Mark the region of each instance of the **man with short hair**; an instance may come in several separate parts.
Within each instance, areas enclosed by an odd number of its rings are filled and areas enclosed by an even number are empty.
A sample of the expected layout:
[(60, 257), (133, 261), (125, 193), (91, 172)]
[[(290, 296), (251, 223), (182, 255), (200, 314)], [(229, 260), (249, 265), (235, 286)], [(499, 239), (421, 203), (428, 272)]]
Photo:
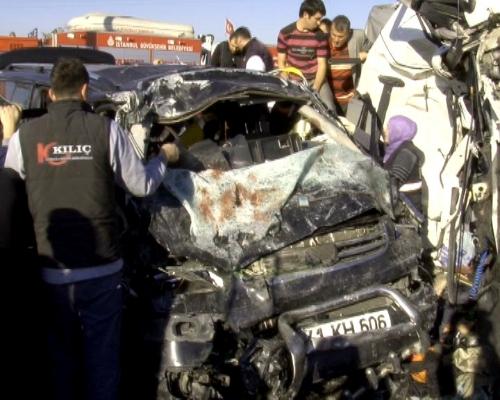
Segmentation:
[(257, 39), (252, 37), (248, 28), (244, 27), (240, 27), (231, 34), (229, 41), (229, 47), (234, 54), (238, 54), (242, 56), (241, 62), (239, 67), (251, 70), (255, 70), (264, 72), (272, 70), (274, 66), (272, 55), (267, 47)]
[(38, 262), (46, 289), (48, 305), (46, 318), (49, 326), (49, 353), (55, 366), (51, 370), (54, 389), (51, 399), (118, 400), (120, 368), (119, 358), (122, 302), (121, 275), (123, 261), (120, 256), (119, 245), (120, 226), (115, 198), (115, 181), (137, 197), (152, 194), (161, 183), (167, 171), (167, 162), (175, 162), (179, 156), (177, 147), (171, 144), (163, 145), (161, 154), (144, 165), (137, 156), (125, 132), (113, 121), (93, 113), (86, 102), (90, 74), (78, 59), (59, 59), (52, 70), (49, 95), (52, 101), (46, 115), (23, 124), (9, 141), (5, 166), (13, 169), (25, 180), (29, 206), (33, 218), (38, 254)]
[(239, 57), (233, 54), (231, 50), (229, 45), (229, 41), (225, 40), (217, 44), (213, 53), (210, 60), (210, 66), (215, 67), (232, 68), (236, 68), (239, 62)]
[(329, 108), (333, 109), (333, 95), (329, 86), (326, 80), (328, 52), (329, 53), (327, 36), (319, 29), (320, 23), (326, 12), (324, 4), (322, 0), (306, 0), (301, 3), (299, 14), (299, 19), (281, 30), (278, 37), (277, 52), (278, 50), (278, 68), (283, 69), (287, 67), (294, 67), (300, 70), (313, 89), (319, 92), (321, 98)]
[(365, 61), (367, 54), (363, 46), (365, 42), (364, 32), (351, 29), (350, 21), (345, 15), (339, 15), (333, 19), (330, 31), (329, 43), (330, 45), (330, 72), (328, 75), (329, 82), (334, 94), (337, 107), (340, 114), (344, 115), (346, 111), (348, 103), (354, 94), (361, 71), (361, 63)]

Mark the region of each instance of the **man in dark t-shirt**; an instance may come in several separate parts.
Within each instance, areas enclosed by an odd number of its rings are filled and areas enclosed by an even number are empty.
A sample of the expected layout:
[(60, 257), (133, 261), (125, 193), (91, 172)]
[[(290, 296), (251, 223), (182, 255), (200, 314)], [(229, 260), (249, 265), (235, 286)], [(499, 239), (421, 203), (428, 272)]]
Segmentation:
[(281, 30), (278, 37), (277, 52), (278, 50), (278, 68), (294, 67), (300, 70), (313, 89), (319, 92), (321, 98), (331, 110), (334, 106), (333, 95), (329, 86), (326, 81), (327, 63), (329, 52), (328, 38), (319, 28), (322, 19), (326, 13), (326, 9), (322, 0), (305, 0), (301, 5), (299, 12), (299, 19)]

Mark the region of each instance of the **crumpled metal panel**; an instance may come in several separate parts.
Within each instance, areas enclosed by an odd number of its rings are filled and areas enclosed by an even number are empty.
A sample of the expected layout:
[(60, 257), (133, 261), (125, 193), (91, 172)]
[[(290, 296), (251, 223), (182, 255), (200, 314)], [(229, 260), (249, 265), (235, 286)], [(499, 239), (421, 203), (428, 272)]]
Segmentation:
[(145, 120), (146, 116), (149, 112), (149, 108), (144, 107), (144, 98), (141, 92), (131, 91), (127, 91), (125, 92), (119, 92), (109, 95), (110, 99), (115, 103), (120, 105), (116, 112), (115, 120), (118, 124), (127, 129), (132, 125), (141, 122), (147, 125)]
[(153, 201), (151, 230), (157, 241), (170, 250), (173, 255), (190, 257), (202, 262), (229, 269), (237, 269), (247, 265), (263, 255), (284, 247), (308, 236), (321, 228), (333, 226), (374, 209), (382, 210), (391, 215), (388, 174), (368, 157), (336, 144), (325, 144), (278, 160), (240, 169), (228, 171), (207, 170), (197, 173), (185, 170), (170, 170), (163, 184), (174, 197), (163, 191), (158, 192)]
[(156, 114), (160, 123), (168, 123), (177, 122), (188, 118), (220, 100), (235, 98), (243, 99), (251, 95), (254, 100), (259, 96), (293, 100), (301, 102), (316, 101), (313, 93), (299, 83), (291, 82), (269, 74), (259, 72), (234, 69), (220, 69), (207, 68), (176, 72), (172, 72), (150, 82), (146, 81), (137, 84), (143, 89), (123, 92), (110, 95), (113, 102), (124, 105), (118, 112), (122, 117), (117, 118), (120, 123), (130, 124), (142, 122), (147, 114)]

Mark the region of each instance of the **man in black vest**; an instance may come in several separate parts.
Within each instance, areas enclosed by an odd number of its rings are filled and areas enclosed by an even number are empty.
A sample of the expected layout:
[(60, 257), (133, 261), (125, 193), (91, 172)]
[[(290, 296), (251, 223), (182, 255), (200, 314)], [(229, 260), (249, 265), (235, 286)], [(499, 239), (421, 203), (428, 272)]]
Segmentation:
[(213, 53), (211, 57), (210, 66), (214, 67), (231, 68), (236, 68), (241, 62), (241, 56), (237, 54), (233, 54), (230, 48), (229, 44), (230, 43), (226, 40), (217, 44)]
[(54, 362), (53, 374), (54, 390), (51, 399), (117, 399), (120, 373), (119, 351), (122, 301), (121, 284), (122, 260), (119, 253), (119, 222), (116, 210), (114, 187), (115, 181), (137, 197), (152, 194), (161, 183), (167, 171), (167, 162), (176, 162), (179, 152), (175, 145), (164, 145), (160, 155), (144, 165), (136, 155), (126, 134), (115, 122), (90, 112), (85, 102), (88, 89), (89, 75), (83, 64), (77, 59), (60, 59), (51, 72), (50, 104), (46, 115), (22, 125), (10, 140), (4, 166), (14, 169), (26, 182), (29, 206), (33, 218), (41, 273), (47, 289), (48, 299), (49, 350)]
[(268, 48), (261, 42), (255, 38), (252, 38), (251, 34), (248, 28), (244, 27), (240, 27), (231, 34), (229, 41), (229, 47), (233, 53), (242, 56), (240, 63), (237, 67), (252, 70), (263, 71), (271, 71), (274, 67), (273, 58)]

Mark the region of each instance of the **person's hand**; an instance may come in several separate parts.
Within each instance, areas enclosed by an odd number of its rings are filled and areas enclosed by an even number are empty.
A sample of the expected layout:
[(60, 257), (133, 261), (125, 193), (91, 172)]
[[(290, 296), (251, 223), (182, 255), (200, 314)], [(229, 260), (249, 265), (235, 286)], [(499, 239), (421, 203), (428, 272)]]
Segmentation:
[(7, 105), (5, 106), (0, 106), (0, 122), (2, 126), (3, 130), (3, 139), (10, 139), (10, 138), (16, 130), (16, 128), (21, 116), (21, 108), (16, 105)]
[(354, 99), (355, 93), (354, 91), (349, 93), (344, 97), (350, 101), (353, 97)]
[(178, 146), (174, 143), (167, 143), (161, 146), (161, 153), (167, 161), (169, 163), (174, 163), (178, 161), (179, 157), (179, 150)]

